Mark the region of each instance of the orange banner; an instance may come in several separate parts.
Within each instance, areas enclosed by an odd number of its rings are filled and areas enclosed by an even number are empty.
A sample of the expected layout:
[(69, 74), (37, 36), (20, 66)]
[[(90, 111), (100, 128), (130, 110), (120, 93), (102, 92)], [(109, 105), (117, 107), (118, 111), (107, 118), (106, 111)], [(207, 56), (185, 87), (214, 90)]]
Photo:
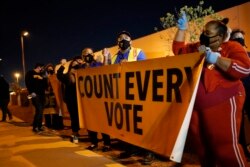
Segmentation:
[(65, 117), (69, 117), (69, 115), (66, 104), (63, 100), (62, 89), (63, 89), (62, 86), (61, 82), (57, 79), (56, 75), (54, 74), (55, 75), (51, 75), (48, 77), (49, 81), (51, 84), (56, 100), (56, 104), (58, 105), (59, 113), (59, 115), (62, 115), (65, 119)]
[(166, 156), (173, 156), (173, 149), (174, 147), (188, 109), (190, 106), (193, 93), (199, 79), (203, 63), (201, 63), (201, 54), (198, 53), (184, 55), (153, 59), (135, 62), (130, 62), (119, 64), (78, 70), (76, 74), (77, 80), (79, 112), (81, 127), (94, 131), (106, 133), (113, 137), (150, 150), (159, 154)]

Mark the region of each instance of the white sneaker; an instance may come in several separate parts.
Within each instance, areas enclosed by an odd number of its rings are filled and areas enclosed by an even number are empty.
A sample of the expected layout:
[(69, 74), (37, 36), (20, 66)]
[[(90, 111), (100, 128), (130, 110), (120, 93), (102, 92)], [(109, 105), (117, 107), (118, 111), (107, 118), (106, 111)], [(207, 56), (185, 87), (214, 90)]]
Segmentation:
[(78, 142), (78, 137), (77, 136), (73, 136), (72, 141), (73, 143), (77, 144)]

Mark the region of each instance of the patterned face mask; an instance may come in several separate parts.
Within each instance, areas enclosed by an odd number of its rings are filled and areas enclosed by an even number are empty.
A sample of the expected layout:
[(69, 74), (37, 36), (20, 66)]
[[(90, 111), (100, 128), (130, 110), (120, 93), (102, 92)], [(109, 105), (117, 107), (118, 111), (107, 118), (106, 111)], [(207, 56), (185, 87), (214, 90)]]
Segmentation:
[(211, 37), (205, 35), (204, 32), (200, 35), (200, 43), (201, 45), (205, 45), (206, 47), (210, 47), (208, 46), (212, 43), (210, 43), (210, 39), (215, 37), (219, 35), (215, 35)]

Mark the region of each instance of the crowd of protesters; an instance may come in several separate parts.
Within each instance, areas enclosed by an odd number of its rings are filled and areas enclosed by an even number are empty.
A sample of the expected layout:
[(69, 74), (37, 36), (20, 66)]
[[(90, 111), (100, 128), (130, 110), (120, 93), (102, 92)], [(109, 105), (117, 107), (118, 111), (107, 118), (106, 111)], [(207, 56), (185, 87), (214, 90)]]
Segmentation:
[[(173, 44), (173, 51), (176, 55), (199, 51), (200, 46), (205, 46), (204, 55), (205, 61), (193, 111), (190, 126), (189, 133), (192, 138), (193, 146), (199, 157), (201, 165), (205, 167), (228, 166), (247, 166), (247, 159), (250, 155), (245, 138), (244, 129), (244, 113), (250, 120), (249, 98), (250, 94), (249, 89), (249, 83), (250, 63), (249, 58), (245, 49), (244, 34), (243, 30), (234, 30), (229, 35), (229, 28), (227, 27), (228, 19), (210, 21), (206, 24), (200, 37), (200, 41), (196, 43), (185, 43), (185, 33), (188, 29), (187, 18), (184, 12), (178, 20), (178, 30), (175, 36)], [(111, 56), (109, 50), (104, 48), (102, 58), (97, 58), (94, 54), (94, 50), (89, 47), (84, 48), (81, 55), (77, 56), (72, 59), (66, 72), (65, 71), (65, 60), (62, 60), (59, 68), (56, 72), (52, 64), (45, 65), (37, 62), (34, 68), (26, 73), (25, 80), (26, 86), (35, 108), (35, 113), (33, 121), (33, 132), (38, 133), (45, 130), (42, 125), (44, 116), (45, 124), (48, 128), (63, 129), (62, 116), (58, 111), (55, 115), (50, 113), (44, 113), (46, 106), (45, 102), (46, 94), (53, 99), (53, 90), (48, 78), (51, 75), (56, 75), (57, 79), (62, 83), (63, 99), (66, 104), (70, 116), (72, 133), (72, 142), (78, 143), (79, 133), (80, 128), (77, 102), (75, 70), (88, 68), (92, 68), (108, 64), (115, 64), (125, 62), (140, 61), (146, 59), (146, 55), (141, 49), (132, 47), (132, 41), (131, 34), (126, 31), (121, 31), (117, 37), (117, 44), (119, 48), (117, 54)], [(9, 96), (3, 90), (9, 90), (7, 83), (2, 76), (0, 77), (1, 85), (0, 89), (1, 93), (0, 103), (3, 114), (2, 121), (6, 121), (6, 115), (12, 120), (12, 113), (8, 110)], [(128, 143), (123, 143), (126, 147), (119, 157), (126, 158), (142, 151), (146, 152), (145, 163), (149, 164), (153, 160), (154, 154), (149, 151), (145, 151), (141, 148), (131, 145)], [(98, 133), (90, 130), (87, 131), (92, 144), (86, 148), (95, 151), (98, 147)], [(105, 152), (112, 150), (110, 135), (102, 133), (103, 144), (102, 151)], [(54, 104), (48, 107), (56, 108), (59, 111), (54, 98)], [(51, 123), (58, 122), (53, 126)]]

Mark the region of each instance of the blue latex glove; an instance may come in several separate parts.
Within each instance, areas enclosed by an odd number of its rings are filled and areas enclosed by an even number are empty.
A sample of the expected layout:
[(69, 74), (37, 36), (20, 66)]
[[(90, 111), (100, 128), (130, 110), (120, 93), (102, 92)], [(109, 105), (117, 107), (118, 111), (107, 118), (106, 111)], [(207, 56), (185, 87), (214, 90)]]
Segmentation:
[(187, 18), (185, 12), (182, 12), (182, 14), (180, 18), (178, 19), (177, 23), (177, 27), (181, 30), (186, 30), (187, 28), (187, 21), (188, 23)]
[(217, 61), (218, 57), (222, 56), (219, 54), (221, 53), (211, 51), (211, 49), (210, 49), (206, 51), (205, 54), (205, 58), (206, 62), (210, 63), (211, 64), (215, 64)]

